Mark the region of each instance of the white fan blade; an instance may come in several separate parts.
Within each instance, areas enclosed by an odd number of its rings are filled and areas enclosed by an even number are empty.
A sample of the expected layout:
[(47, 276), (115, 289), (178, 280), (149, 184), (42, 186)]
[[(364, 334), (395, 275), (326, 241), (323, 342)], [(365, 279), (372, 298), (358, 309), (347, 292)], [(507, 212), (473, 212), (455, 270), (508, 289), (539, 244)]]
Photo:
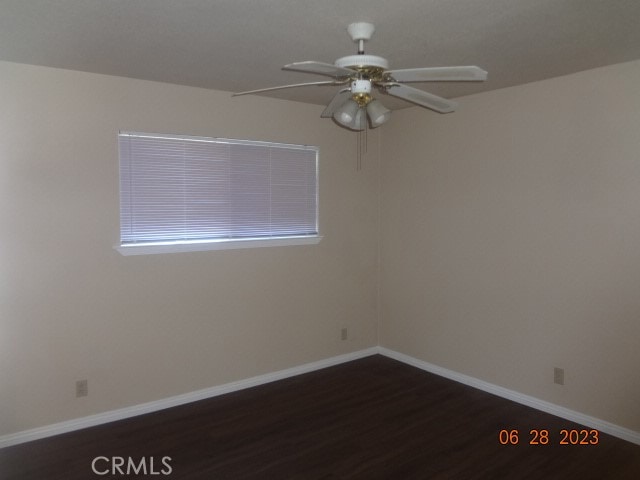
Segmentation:
[(310, 82), (273, 87), (266, 88), (248, 91), (233, 93), (232, 96), (238, 96), (259, 93), (297, 87), (317, 85), (340, 85), (343, 83), (337, 83), (334, 81), (319, 81), (317, 82)]
[(440, 113), (449, 113), (454, 111), (457, 107), (457, 103), (429, 93), (403, 84), (391, 84), (387, 90), (388, 94), (408, 101), (433, 110)]
[(476, 66), (458, 66), (456, 67), (434, 67), (392, 70), (384, 73), (391, 75), (395, 81), (402, 82), (417, 82), (440, 81), (483, 81), (487, 79), (487, 72)]
[(332, 117), (335, 110), (341, 106), (349, 99), (351, 95), (351, 91), (347, 88), (340, 91), (335, 95), (331, 101), (324, 110), (321, 115), (322, 118), (328, 118)]
[(347, 68), (339, 67), (326, 63), (314, 61), (303, 61), (285, 65), (282, 69), (302, 72), (307, 73), (312, 73), (339, 78), (349, 77), (355, 74), (355, 71)]

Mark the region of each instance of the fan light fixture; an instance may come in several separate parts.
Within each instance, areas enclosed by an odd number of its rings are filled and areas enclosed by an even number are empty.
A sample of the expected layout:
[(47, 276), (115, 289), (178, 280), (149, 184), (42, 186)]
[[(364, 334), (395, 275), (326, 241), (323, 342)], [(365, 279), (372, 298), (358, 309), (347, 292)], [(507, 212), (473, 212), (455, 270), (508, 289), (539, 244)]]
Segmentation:
[(351, 82), (350, 95), (348, 99), (334, 111), (333, 116), (334, 120), (341, 125), (350, 129), (358, 131), (363, 130), (366, 126), (367, 115), (372, 128), (378, 127), (387, 121), (390, 117), (391, 111), (383, 106), (379, 101), (374, 99), (371, 95), (371, 81), (366, 79), (356, 79)]
[(373, 99), (367, 105), (362, 107), (353, 99), (349, 99), (340, 107), (336, 110), (333, 116), (334, 120), (341, 125), (352, 130), (360, 131), (364, 129), (367, 117), (368, 117), (371, 128), (376, 128), (390, 119), (391, 111), (385, 107), (377, 100)]

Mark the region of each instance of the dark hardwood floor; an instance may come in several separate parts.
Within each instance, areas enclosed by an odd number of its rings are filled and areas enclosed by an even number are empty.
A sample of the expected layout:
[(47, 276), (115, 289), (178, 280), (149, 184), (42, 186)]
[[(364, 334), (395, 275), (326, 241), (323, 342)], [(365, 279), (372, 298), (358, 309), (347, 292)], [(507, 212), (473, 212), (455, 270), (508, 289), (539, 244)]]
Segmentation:
[[(155, 478), (225, 480), (256, 479), (368, 479), (406, 480), (411, 479), (616, 479), (640, 479), (640, 446), (600, 433), (597, 444), (560, 445), (562, 429), (581, 431), (584, 427), (380, 356), (374, 356), (277, 382), (142, 416), (0, 450), (0, 478), (4, 480), (83, 480), (105, 478), (146, 478)], [(499, 440), (500, 430), (519, 430), (518, 445), (502, 445)], [(549, 431), (548, 445), (530, 445), (531, 429)], [(595, 442), (594, 432), (583, 439), (571, 433), (567, 440)], [(123, 466), (112, 471), (112, 457), (122, 457)], [(92, 461), (101, 456), (94, 465), (102, 475), (92, 472)], [(133, 462), (126, 476), (129, 459)]]

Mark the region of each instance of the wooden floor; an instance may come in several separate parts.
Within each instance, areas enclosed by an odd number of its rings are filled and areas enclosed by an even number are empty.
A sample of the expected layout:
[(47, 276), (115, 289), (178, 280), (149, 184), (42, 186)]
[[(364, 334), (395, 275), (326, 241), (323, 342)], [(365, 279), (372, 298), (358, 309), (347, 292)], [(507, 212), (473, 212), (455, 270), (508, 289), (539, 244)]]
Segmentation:
[[(5, 480), (83, 480), (105, 478), (143, 478), (142, 457), (149, 478), (226, 480), (247, 479), (326, 479), (388, 479), (392, 480), (427, 479), (560, 479), (564, 480), (611, 479), (640, 479), (640, 446), (600, 433), (597, 445), (559, 445), (561, 429), (581, 431), (584, 427), (442, 378), (378, 355), (278, 382), (155, 413), (0, 450), (0, 479)], [(122, 457), (125, 464), (132, 457), (131, 475), (96, 475), (90, 467), (95, 457)], [(548, 445), (529, 445), (531, 429), (549, 431)], [(519, 430), (518, 445), (500, 445), (500, 430)], [(100, 473), (111, 467), (104, 458), (94, 464)]]

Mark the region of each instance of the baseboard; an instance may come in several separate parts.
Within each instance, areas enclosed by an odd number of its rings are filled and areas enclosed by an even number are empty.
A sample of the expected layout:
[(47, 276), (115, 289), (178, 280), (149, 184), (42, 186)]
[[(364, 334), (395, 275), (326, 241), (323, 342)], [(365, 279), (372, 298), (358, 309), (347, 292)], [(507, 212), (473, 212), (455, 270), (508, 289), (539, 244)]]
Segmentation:
[(367, 349), (361, 350), (242, 380), (142, 404), (49, 425), (11, 434), (0, 436), (0, 448), (6, 447), (137, 416), (241, 390), (284, 379), (373, 355), (380, 354), (426, 371), (498, 396), (595, 429), (627, 441), (640, 445), (640, 433), (560, 406), (441, 367), (383, 347), (372, 347)]
[(624, 440), (640, 445), (640, 433), (563, 407), (511, 390), (435, 365), (383, 347), (378, 347), (378, 353), (388, 357), (429, 372), (501, 397), (536, 409), (603, 432)]
[(90, 427), (112, 422), (169, 408), (241, 390), (284, 379), (373, 355), (378, 353), (378, 347), (371, 348), (345, 354), (250, 378), (184, 394), (146, 403), (123, 408), (54, 424), (14, 433), (0, 436), (0, 449), (23, 443)]

